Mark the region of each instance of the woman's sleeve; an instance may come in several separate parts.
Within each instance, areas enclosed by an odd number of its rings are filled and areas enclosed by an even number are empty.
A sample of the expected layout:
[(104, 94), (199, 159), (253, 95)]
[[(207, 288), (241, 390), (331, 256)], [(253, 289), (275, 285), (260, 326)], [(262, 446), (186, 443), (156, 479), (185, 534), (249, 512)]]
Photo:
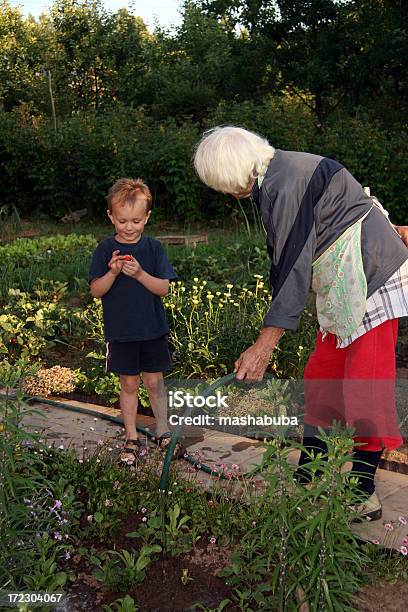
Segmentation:
[[(307, 302), (311, 285), (312, 275), (312, 267), (316, 245), (316, 237), (315, 228), (313, 225), (306, 242), (295, 262), (291, 267), (285, 279), (279, 287), (277, 295), (272, 282), (272, 303), (264, 319), (264, 327), (276, 327), (291, 330), (296, 330), (299, 324), (299, 320)], [(286, 262), (285, 257), (278, 262), (284, 267)], [(290, 254), (290, 249), (288, 250), (286, 260)]]

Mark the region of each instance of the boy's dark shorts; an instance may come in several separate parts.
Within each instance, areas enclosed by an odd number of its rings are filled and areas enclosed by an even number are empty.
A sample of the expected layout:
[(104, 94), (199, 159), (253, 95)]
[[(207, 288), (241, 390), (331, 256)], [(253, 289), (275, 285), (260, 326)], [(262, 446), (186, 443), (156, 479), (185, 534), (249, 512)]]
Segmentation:
[(142, 372), (162, 372), (172, 369), (172, 362), (167, 339), (167, 334), (156, 339), (126, 342), (108, 342), (106, 356), (106, 372), (112, 372), (124, 375), (136, 375)]

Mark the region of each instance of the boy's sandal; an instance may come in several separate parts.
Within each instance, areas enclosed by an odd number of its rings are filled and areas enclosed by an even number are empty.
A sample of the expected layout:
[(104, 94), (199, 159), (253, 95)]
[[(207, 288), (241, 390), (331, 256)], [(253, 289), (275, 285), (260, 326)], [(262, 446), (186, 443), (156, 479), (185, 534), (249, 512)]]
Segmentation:
[(120, 462), (125, 463), (131, 466), (137, 459), (144, 458), (148, 453), (148, 446), (142, 445), (139, 439), (129, 439), (125, 441), (125, 446), (121, 450), (119, 458)]
[[(171, 441), (172, 433), (169, 431), (164, 433), (159, 437), (153, 437), (152, 439), (158, 447), (165, 454), (169, 445)], [(173, 454), (173, 459), (180, 459), (184, 457), (186, 450), (178, 440), (175, 447)]]

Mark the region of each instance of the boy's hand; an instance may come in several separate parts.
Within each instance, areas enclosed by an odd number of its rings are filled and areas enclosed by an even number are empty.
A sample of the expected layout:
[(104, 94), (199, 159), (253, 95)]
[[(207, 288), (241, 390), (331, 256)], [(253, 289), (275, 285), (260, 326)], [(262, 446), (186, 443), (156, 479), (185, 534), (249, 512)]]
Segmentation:
[(139, 262), (132, 256), (132, 257), (131, 261), (125, 260), (123, 264), (122, 272), (128, 276), (132, 277), (132, 278), (136, 279), (141, 275), (139, 274), (143, 271), (141, 266)]
[(394, 226), (404, 243), (408, 248), (408, 226)]
[(120, 272), (121, 272), (123, 267), (123, 263), (124, 263), (119, 254), (121, 250), (116, 250), (112, 253), (112, 257), (111, 259), (108, 263), (108, 268), (109, 266), (111, 272), (116, 276), (118, 276)]

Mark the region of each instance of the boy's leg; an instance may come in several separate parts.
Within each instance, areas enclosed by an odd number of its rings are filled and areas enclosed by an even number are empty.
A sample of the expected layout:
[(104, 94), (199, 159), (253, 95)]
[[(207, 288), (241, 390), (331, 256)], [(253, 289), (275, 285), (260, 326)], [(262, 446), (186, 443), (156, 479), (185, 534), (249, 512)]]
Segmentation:
[(143, 379), (143, 383), (148, 393), (150, 403), (156, 422), (156, 436), (159, 437), (168, 431), (167, 410), (167, 397), (162, 372), (143, 372), (142, 375)]
[(120, 381), (121, 388), (120, 395), (120, 405), (124, 423), (126, 440), (136, 440), (138, 436), (136, 428), (136, 421), (138, 402), (138, 392), (140, 384), (140, 375), (124, 375), (120, 374)]

